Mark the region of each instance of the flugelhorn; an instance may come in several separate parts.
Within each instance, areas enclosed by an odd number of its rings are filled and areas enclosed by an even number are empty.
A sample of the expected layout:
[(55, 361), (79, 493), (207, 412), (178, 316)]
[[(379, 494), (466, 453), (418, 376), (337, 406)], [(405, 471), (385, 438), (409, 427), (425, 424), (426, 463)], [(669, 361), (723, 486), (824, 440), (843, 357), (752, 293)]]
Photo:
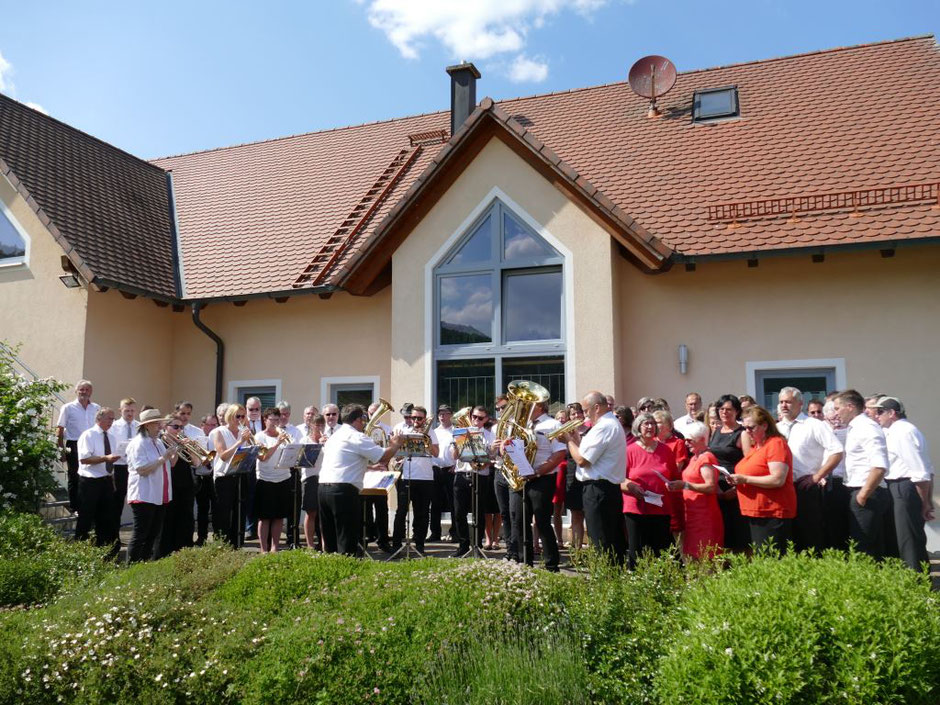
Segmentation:
[(585, 422), (581, 419), (571, 419), (557, 429), (546, 434), (546, 438), (551, 441), (553, 441), (560, 437), (565, 435), (581, 427)]

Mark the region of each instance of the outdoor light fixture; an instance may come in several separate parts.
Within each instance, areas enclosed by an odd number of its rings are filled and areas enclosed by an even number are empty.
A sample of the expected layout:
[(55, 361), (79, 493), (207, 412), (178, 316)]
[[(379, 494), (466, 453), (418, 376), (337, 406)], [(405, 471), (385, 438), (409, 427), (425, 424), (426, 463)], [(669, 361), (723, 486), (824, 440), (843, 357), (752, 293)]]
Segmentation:
[(686, 374), (688, 369), (688, 365), (689, 353), (687, 345), (681, 343), (678, 347), (678, 352), (679, 368), (680, 374)]
[(65, 287), (70, 289), (77, 288), (81, 286), (81, 284), (78, 278), (75, 274), (66, 274), (59, 277)]

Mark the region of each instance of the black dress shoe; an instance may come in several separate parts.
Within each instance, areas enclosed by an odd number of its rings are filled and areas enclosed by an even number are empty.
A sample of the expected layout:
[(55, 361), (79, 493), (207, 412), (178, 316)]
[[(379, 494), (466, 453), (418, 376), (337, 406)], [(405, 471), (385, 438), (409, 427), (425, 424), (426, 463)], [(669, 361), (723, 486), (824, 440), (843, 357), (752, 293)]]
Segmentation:
[(454, 558), (459, 558), (464, 556), (469, 553), (470, 549), (469, 545), (465, 546), (461, 546), (456, 549), (450, 556)]
[(439, 535), (435, 535), (431, 534), (433, 535), (428, 536), (426, 540), (426, 542), (441, 542), (441, 536)]
[(387, 542), (381, 542), (377, 544), (377, 545), (380, 550), (388, 554), (395, 552), (391, 544)]

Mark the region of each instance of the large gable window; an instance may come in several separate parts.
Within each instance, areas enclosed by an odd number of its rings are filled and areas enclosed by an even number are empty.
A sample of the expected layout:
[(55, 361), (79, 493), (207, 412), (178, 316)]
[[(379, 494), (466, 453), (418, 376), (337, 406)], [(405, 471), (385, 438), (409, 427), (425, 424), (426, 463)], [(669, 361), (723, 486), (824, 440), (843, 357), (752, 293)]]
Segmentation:
[(494, 394), (524, 372), (553, 391), (553, 401), (560, 401), (564, 391), (564, 354), (565, 350), (563, 256), (498, 199), (474, 223), (435, 269), (435, 341), (437, 403), (449, 403), (455, 408), (479, 403), (491, 408)]
[(17, 265), (26, 262), (28, 241), (27, 235), (16, 222), (11, 212), (4, 204), (0, 203), (0, 266)]

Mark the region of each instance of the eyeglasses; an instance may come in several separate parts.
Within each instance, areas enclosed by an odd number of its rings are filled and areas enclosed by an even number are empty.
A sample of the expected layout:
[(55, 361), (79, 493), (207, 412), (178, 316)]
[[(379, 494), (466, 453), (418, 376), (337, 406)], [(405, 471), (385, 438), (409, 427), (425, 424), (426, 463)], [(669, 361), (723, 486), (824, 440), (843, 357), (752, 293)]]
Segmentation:
[(169, 423), (168, 428), (176, 429), (178, 430), (182, 428), (182, 426), (178, 424), (170, 424)]
[(237, 419), (243, 419), (247, 416), (244, 414), (236, 414), (235, 417)]
[(414, 417), (408, 417), (412, 420), (416, 422), (421, 422), (425, 421), (426, 417), (416, 416), (412, 416)]
[(505, 410), (506, 406), (505, 405), (503, 406), (497, 406), (496, 409), (497, 412), (503, 412), (501, 411)]
[(327, 412), (322, 415), (326, 416), (336, 416), (338, 415), (337, 412)]
[(471, 419), (477, 420), (484, 421), (488, 418), (486, 416), (474, 415), (472, 415)]
[(756, 425), (753, 426), (743, 425), (743, 430), (749, 433), (753, 433), (757, 427)]

